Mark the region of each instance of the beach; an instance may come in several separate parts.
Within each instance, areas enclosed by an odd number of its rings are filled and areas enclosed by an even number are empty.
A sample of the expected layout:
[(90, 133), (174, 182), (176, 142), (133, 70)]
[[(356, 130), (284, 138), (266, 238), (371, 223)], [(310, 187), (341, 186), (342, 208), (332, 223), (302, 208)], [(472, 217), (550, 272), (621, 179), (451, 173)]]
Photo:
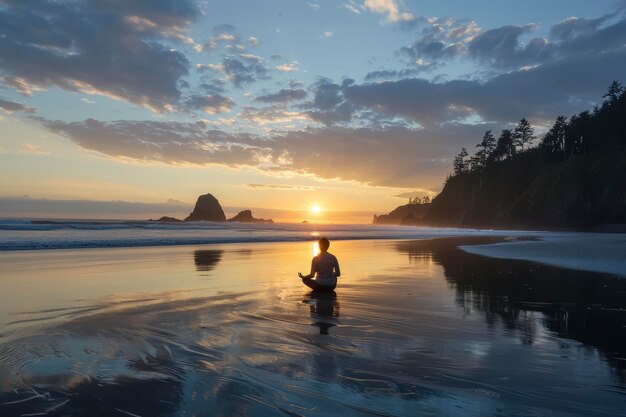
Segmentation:
[(556, 266), (579, 270), (608, 273), (626, 277), (626, 236), (622, 233), (560, 233), (556, 232), (543, 234), (539, 238), (531, 239), (511, 239), (495, 244), (466, 246), (461, 248), (469, 253), (504, 259), (513, 259), (526, 260)]
[(316, 295), (303, 286), (295, 273), (308, 271), (315, 241), (218, 243), (198, 245), (11, 251), (0, 252), (0, 415), (171, 416), (179, 415), (254, 416), (401, 416), (424, 415), (451, 416), (621, 416), (626, 392), (626, 281), (614, 275), (558, 267), (522, 260), (495, 259), (465, 252), (474, 245), (501, 244), (504, 236), (467, 236), (396, 240), (371, 239), (332, 241), (330, 251), (338, 256), (343, 273), (335, 294)]

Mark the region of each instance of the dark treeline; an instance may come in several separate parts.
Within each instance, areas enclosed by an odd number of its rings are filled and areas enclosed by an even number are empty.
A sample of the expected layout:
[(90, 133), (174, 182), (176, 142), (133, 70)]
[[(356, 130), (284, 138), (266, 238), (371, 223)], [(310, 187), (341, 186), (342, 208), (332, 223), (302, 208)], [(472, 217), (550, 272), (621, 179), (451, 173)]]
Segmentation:
[(444, 224), (466, 226), (495, 226), (502, 227), (521, 226), (584, 227), (607, 223), (626, 223), (626, 92), (620, 83), (613, 82), (604, 96), (602, 104), (568, 118), (560, 115), (539, 141), (529, 121), (523, 119), (512, 129), (504, 129), (497, 138), (492, 131), (487, 131), (471, 157), (465, 148), (453, 159), (453, 172), (447, 179), (443, 190), (433, 201), (424, 221), (428, 224)]
[(598, 150), (604, 150), (626, 146), (626, 92), (621, 84), (615, 81), (611, 85), (607, 93), (603, 96), (604, 100), (601, 106), (595, 106), (592, 111), (584, 111), (568, 119), (563, 116), (559, 116), (536, 148), (531, 146), (536, 138), (533, 128), (524, 117), (513, 130), (504, 129), (496, 140), (491, 130), (487, 131), (478, 145), (475, 153), (471, 158), (465, 148), (455, 157), (453, 163), (454, 175), (461, 175), (469, 172), (483, 170), (492, 164), (513, 159), (522, 153), (542, 153), (549, 161), (560, 162), (578, 155), (586, 155)]

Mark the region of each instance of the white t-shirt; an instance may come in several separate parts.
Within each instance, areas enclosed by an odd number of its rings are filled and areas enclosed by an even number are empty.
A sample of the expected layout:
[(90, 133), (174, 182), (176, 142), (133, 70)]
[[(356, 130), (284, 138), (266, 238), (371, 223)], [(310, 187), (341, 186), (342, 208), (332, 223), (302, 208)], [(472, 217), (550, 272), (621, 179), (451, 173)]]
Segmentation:
[(321, 285), (328, 286), (336, 286), (337, 280), (335, 275), (340, 275), (340, 271), (337, 259), (335, 256), (327, 252), (321, 252), (316, 256), (312, 258), (311, 273), (316, 273), (316, 282)]

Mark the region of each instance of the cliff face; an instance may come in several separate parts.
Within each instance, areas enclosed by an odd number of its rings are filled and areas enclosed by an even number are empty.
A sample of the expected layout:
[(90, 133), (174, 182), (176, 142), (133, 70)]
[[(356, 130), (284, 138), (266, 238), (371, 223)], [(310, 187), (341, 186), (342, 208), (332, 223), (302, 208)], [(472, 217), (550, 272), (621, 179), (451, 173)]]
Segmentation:
[(431, 225), (478, 227), (587, 227), (603, 224), (626, 223), (626, 150), (614, 151), (572, 157), (565, 162), (549, 163), (540, 152), (527, 152), (506, 163), (495, 164), (484, 171), (460, 175), (450, 178), (443, 190), (432, 202), (429, 211), (423, 220), (424, 224)]
[(430, 204), (426, 203), (427, 204), (408, 204), (398, 207), (386, 215), (374, 216), (373, 220), (373, 224), (386, 224), (401, 225), (399, 224), (407, 225), (416, 224), (425, 216), (428, 211)]
[(184, 221), (207, 221), (224, 222), (226, 219), (224, 212), (218, 200), (212, 194), (207, 194), (199, 196), (193, 211)]

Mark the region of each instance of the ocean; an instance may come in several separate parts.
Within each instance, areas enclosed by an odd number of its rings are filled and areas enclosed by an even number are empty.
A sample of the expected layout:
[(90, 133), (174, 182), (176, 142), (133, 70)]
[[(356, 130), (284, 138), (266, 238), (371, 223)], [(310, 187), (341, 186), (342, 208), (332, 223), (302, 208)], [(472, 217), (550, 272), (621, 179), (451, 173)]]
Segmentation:
[(324, 236), (332, 240), (389, 239), (421, 239), (458, 236), (510, 236), (521, 235), (528, 236), (537, 235), (539, 232), (419, 227), (341, 224), (330, 225), (277, 223), (271, 224), (218, 223), (210, 222), (163, 223), (143, 221), (97, 220), (54, 220), (0, 219), (0, 251), (24, 250), (61, 249), (186, 245), (221, 243), (272, 242), (291, 242), (312, 240)]

